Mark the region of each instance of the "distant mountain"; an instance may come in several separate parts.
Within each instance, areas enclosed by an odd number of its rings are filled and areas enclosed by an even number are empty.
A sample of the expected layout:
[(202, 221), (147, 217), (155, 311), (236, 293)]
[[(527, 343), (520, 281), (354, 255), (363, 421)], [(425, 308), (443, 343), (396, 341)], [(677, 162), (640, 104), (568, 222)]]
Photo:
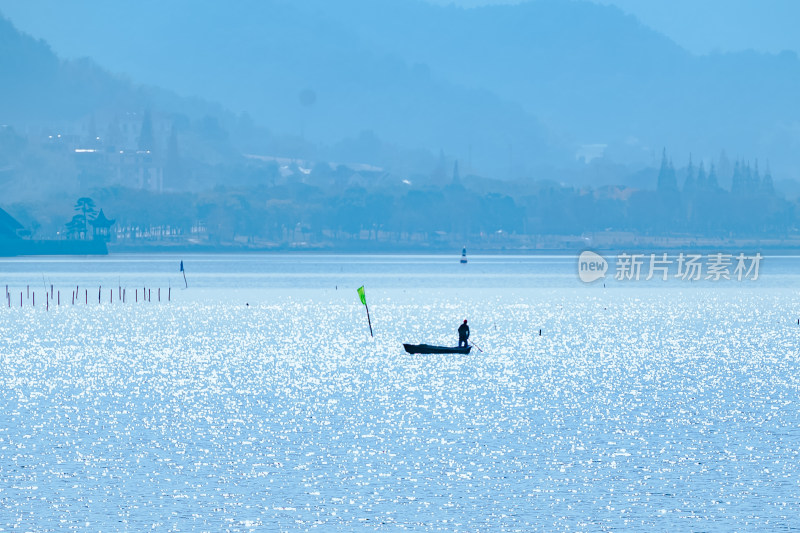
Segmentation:
[[(0, 115), (4, 123), (28, 122), (40, 119), (55, 120), (76, 118), (107, 103), (109, 98), (131, 99), (135, 95), (126, 84), (104, 72), (89, 61), (61, 62), (45, 42), (19, 33), (6, 19), (0, 18), (0, 70), (3, 76), (3, 82), (0, 86)], [(82, 78), (87, 83), (78, 83)]]
[[(166, 3), (144, 0), (129, 10), (124, 5), (90, 1), (76, 5), (76, 11), (64, 10), (58, 3), (51, 6), (71, 30), (69, 38), (92, 43), (90, 54), (107, 67), (143, 81), (220, 102), (237, 111), (246, 111), (272, 131), (295, 134), (328, 145), (372, 131), (383, 141), (411, 149), (425, 149), (437, 154), (442, 148), (449, 157), (461, 158), (466, 167), (507, 174), (509, 167), (560, 162), (572, 156), (561, 140), (518, 104), (481, 88), (467, 88), (440, 78), (426, 66), (409, 63), (360, 39), (350, 26), (337, 24), (323, 13), (317, 16), (292, 2), (247, 0), (231, 4), (198, 4), (185, 0)], [(124, 22), (115, 12), (125, 12)]]
[(367, 130), (385, 142), (445, 154), (498, 177), (532, 174), (545, 165), (569, 166), (580, 154), (603, 155), (619, 163), (655, 164), (664, 146), (673, 154), (694, 154), (695, 160), (717, 156), (721, 151), (769, 161), (777, 177), (800, 177), (800, 167), (795, 156), (800, 148), (800, 108), (795, 101), (800, 89), (800, 62), (793, 53), (774, 55), (750, 53), (695, 56), (615, 8), (582, 1), (542, 0), (510, 6), (497, 5), (471, 9), (432, 5), (418, 0), (243, 0), (233, 3), (199, 3), (188, 0), (120, 2), (89, 0), (80, 3), (44, 2), (51, 16), (38, 22), (38, 35), (94, 58), (102, 65), (142, 81), (220, 102), (234, 110), (250, 112), (257, 123), (332, 146), (345, 138), (359, 138)]
[(221, 106), (202, 99), (181, 97), (170, 91), (139, 84), (124, 76), (112, 73), (89, 58), (66, 60), (60, 58), (44, 40), (38, 40), (17, 30), (10, 21), (0, 16), (0, 71), (3, 81), (0, 85), (0, 123), (28, 129), (33, 125), (54, 127), (68, 121), (85, 120), (93, 115), (117, 113), (141, 113), (150, 107), (172, 115), (179, 123), (211, 116), (226, 126), (235, 127), (240, 118)]
[[(143, 187), (133, 175), (123, 176), (119, 154), (140, 150), (151, 154), (153, 168), (176, 167), (184, 159), (185, 171), (158, 181), (156, 188), (181, 189), (207, 186), (217, 178), (217, 173), (206, 171), (211, 166), (240, 159), (243, 149), (264, 139), (266, 135), (243, 116), (238, 116), (220, 106), (200, 99), (180, 97), (169, 91), (137, 84), (121, 76), (112, 74), (89, 59), (61, 60), (45, 42), (20, 32), (7, 20), (0, 16), (0, 71), (3, 81), (0, 85), (0, 184), (5, 201), (30, 199), (84, 192), (88, 189), (113, 184)], [(148, 138), (144, 140), (143, 128), (148, 130)]]
[(549, 0), (467, 9), (428, 6), (414, 1), (385, 1), (377, 8), (367, 0), (343, 0), (335, 3), (311, 0), (298, 3), (319, 16), (322, 12), (336, 24), (348, 24), (363, 41), (413, 63), (427, 64), (436, 75), (458, 84), (489, 90), (501, 97), (516, 102), (553, 129), (569, 132), (577, 144), (609, 144), (609, 153), (618, 160), (649, 162), (666, 145), (672, 153), (717, 156), (721, 150), (769, 160), (783, 172), (800, 177), (800, 167), (794, 155), (800, 147), (800, 108), (795, 97), (800, 91), (800, 62), (792, 52), (773, 55), (750, 52), (704, 56), (693, 55), (616, 8), (579, 1)]

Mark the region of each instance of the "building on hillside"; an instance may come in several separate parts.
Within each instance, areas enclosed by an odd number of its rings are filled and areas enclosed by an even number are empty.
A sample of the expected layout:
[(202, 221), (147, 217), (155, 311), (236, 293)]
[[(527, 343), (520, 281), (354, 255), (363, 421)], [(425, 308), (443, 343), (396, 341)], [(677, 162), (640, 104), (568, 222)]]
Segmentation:
[(162, 192), (163, 188), (163, 166), (160, 164), (149, 150), (131, 150), (129, 151), (120, 151), (118, 160), (116, 181), (120, 184), (128, 187), (147, 190), (155, 192)]

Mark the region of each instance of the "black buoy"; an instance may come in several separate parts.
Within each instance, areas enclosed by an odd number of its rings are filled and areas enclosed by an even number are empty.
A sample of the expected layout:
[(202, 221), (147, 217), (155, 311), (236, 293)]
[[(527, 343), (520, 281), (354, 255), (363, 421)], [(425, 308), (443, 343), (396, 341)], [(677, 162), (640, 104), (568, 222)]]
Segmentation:
[(542, 336), (542, 331), (540, 328), (539, 332), (539, 336)]

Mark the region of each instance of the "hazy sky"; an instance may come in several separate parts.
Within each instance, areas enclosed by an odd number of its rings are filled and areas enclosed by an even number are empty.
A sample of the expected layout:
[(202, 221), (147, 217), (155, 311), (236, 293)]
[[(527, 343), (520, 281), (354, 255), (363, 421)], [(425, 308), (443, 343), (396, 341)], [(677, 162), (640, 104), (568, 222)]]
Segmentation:
[[(682, 46), (696, 53), (707, 53), (715, 51), (736, 51), (748, 49), (776, 53), (786, 49), (800, 53), (800, 34), (797, 30), (797, 23), (800, 19), (800, 1), (794, 0), (590, 0), (599, 3), (614, 5), (638, 18), (645, 24), (665, 34)], [(523, 0), (428, 0), (440, 4), (454, 4), (467, 7), (490, 4), (517, 3)]]
[[(792, 50), (800, 55), (800, 34), (795, 26), (800, 19), (800, 0), (589, 0), (594, 2), (614, 5), (626, 12), (635, 16), (645, 24), (663, 33), (685, 48), (696, 53), (722, 52), (752, 49), (764, 52), (778, 53), (783, 50)], [(42, 20), (42, 9), (50, 0), (0, 0), (0, 9), (21, 29), (35, 33), (47, 26), (48, 22)], [(468, 7), (490, 4), (519, 3), (526, 0), (427, 0), (439, 4), (453, 4)], [(68, 55), (70, 50), (60, 50)]]

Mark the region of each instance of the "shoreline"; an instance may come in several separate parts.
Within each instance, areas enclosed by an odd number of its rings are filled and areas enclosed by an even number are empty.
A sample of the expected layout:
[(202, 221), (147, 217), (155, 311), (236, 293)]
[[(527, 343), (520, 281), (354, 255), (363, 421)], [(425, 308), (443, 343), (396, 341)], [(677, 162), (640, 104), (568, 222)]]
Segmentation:
[[(229, 255), (285, 254), (354, 255), (417, 255), (460, 256), (463, 245), (456, 246), (452, 244), (406, 245), (384, 242), (332, 245), (328, 243), (317, 245), (279, 245), (257, 246), (238, 244), (154, 244), (123, 245), (98, 241), (24, 241), (0, 242), (0, 257), (79, 256), (188, 254)], [(531, 256), (578, 256), (581, 252), (589, 250), (601, 255), (630, 254), (660, 254), (677, 255), (681, 253), (709, 254), (722, 253), (766, 254), (776, 256), (800, 255), (800, 241), (746, 239), (709, 242), (698, 242), (693, 239), (648, 238), (635, 242), (593, 243), (589, 240), (583, 242), (573, 241), (563, 246), (542, 246), (538, 247), (485, 245), (466, 243), (467, 257), (512, 255)]]

